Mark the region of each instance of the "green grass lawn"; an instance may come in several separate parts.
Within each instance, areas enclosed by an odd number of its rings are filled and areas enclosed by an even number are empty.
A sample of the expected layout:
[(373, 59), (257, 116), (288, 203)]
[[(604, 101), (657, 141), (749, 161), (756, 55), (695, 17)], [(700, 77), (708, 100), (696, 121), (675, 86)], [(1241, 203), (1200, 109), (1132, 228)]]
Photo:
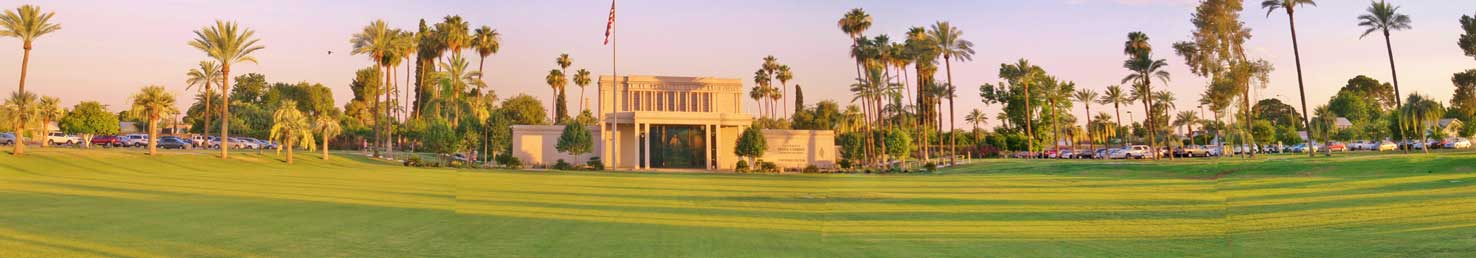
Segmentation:
[(501, 171), (404, 168), (345, 154), (323, 162), (317, 154), (299, 154), (298, 165), (285, 165), (275, 153), (240, 152), (223, 162), (206, 151), (168, 152), (163, 157), (147, 157), (137, 150), (32, 149), (27, 157), (0, 156), (0, 257), (152, 256), (219, 257), (252, 256), (301, 257), (1023, 257), (1048, 256), (1145, 257), (1474, 257), (1476, 248), (1476, 153), (1398, 154), (1341, 154), (1332, 158), (1274, 155), (1257, 160), (1211, 159), (1169, 161), (1047, 161), (989, 160), (928, 174), (904, 175), (764, 175)]

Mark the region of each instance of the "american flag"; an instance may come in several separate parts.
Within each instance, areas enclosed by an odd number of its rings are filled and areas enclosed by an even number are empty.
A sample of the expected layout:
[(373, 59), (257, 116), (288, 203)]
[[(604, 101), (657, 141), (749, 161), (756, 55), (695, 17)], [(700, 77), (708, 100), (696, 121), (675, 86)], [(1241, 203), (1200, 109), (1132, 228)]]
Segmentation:
[(607, 23), (607, 29), (605, 33), (605, 37), (604, 44), (608, 45), (612, 34), (613, 28), (613, 24), (615, 20), (615, 2), (616, 1), (612, 0), (609, 16)]

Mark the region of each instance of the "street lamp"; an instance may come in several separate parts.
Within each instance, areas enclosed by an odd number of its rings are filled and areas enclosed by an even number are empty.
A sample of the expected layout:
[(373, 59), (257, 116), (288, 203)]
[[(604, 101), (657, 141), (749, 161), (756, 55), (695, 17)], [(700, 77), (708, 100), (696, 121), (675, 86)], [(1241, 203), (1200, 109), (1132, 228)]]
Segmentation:
[[(1136, 128), (1129, 127), (1134, 130), (1130, 132), (1129, 131), (1130, 141), (1131, 139), (1132, 138), (1136, 136), (1132, 135), (1136, 133)], [(1126, 112), (1128, 113), (1130, 117), (1130, 121), (1132, 121), (1136, 123), (1136, 121), (1133, 115), (1133, 112), (1131, 111)]]

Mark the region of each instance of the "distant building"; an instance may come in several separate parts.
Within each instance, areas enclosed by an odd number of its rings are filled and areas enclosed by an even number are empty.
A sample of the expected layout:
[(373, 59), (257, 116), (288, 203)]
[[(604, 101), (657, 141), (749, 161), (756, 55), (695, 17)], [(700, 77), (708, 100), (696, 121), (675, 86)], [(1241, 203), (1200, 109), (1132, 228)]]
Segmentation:
[(1351, 128), (1353, 125), (1347, 118), (1343, 117), (1337, 117), (1335, 120), (1334, 124), (1336, 129), (1341, 130)]
[(1464, 123), (1458, 119), (1449, 118), (1439, 120), (1437, 124), (1439, 132), (1441, 132), (1441, 135), (1449, 137), (1455, 137), (1460, 135), (1460, 131), (1464, 128)]
[[(578, 157), (558, 152), (554, 147), (564, 127), (560, 125), (512, 125), (512, 154), (530, 166), (548, 166), (561, 159), (572, 164), (581, 164), (597, 156), (607, 167), (623, 169), (686, 169), (719, 170), (733, 169), (739, 159), (734, 152), (738, 136), (753, 123), (754, 117), (741, 111), (745, 96), (741, 80), (734, 79), (698, 77), (638, 76), (621, 77), (621, 87), (615, 87), (614, 76), (601, 76), (598, 85), (599, 103), (593, 113), (600, 114), (601, 123), (590, 128), (595, 140), (593, 152)], [(763, 130), (767, 148), (762, 159), (786, 168), (801, 168), (811, 165), (823, 168), (835, 167), (837, 157), (834, 132), (829, 130)]]

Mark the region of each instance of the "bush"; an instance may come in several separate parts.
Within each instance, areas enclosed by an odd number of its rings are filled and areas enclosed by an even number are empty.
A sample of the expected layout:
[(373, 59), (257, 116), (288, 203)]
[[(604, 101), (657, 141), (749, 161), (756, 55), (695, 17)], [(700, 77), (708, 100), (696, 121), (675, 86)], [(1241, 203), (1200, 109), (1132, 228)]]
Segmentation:
[(573, 166), (569, 163), (562, 159), (560, 159), (556, 161), (556, 162), (552, 167), (553, 169), (560, 170), (572, 170)]
[(409, 167), (419, 167), (424, 166), (424, 163), (422, 159), (417, 155), (416, 156), (412, 156), (404, 161), (402, 165)]
[(749, 171), (750, 167), (748, 163), (747, 162), (743, 160), (739, 160), (735, 166), (735, 172), (742, 173), (750, 172)]
[(605, 169), (603, 163), (599, 157), (593, 157), (588, 161), (586, 163), (590, 170), (597, 171), (601, 171)]
[(522, 168), (523, 164), (521, 162), (517, 157), (513, 156), (509, 153), (504, 153), (493, 158), (497, 161), (496, 162), (507, 168), (514, 169)]
[(929, 162), (924, 165), (925, 172), (926, 171), (931, 172), (937, 170), (938, 166), (936, 163), (933, 162)]
[(463, 167), (465, 164), (465, 162), (458, 160), (450, 160), (448, 167), (456, 168)]
[(819, 173), (820, 171), (818, 167), (814, 165), (808, 165), (801, 171), (804, 173)]
[(758, 161), (758, 171), (763, 172), (774, 173), (779, 172), (780, 169), (777, 164), (772, 162)]

